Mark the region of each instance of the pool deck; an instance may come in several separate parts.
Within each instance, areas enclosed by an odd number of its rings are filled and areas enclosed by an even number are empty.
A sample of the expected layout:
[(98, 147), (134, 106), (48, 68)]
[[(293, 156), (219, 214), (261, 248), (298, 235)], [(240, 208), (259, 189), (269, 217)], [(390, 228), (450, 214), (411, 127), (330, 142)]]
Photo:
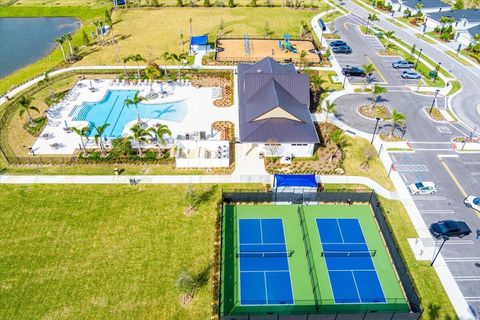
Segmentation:
[[(124, 85), (112, 84), (112, 80), (82, 80), (77, 82), (68, 98), (48, 110), (47, 115), (49, 120), (46, 126), (32, 147), (35, 154), (50, 155), (72, 154), (78, 148), (81, 141), (78, 135), (66, 129), (68, 127), (75, 127), (80, 128), (88, 125), (87, 121), (74, 121), (75, 108), (85, 102), (95, 102), (103, 99), (108, 90), (139, 90), (142, 97), (150, 93), (150, 85)], [(177, 83), (168, 89), (163, 85), (163, 89), (171, 93), (141, 103), (148, 104), (158, 104), (185, 100), (188, 106), (187, 114), (181, 122), (153, 119), (141, 119), (151, 127), (158, 123), (166, 124), (172, 132), (172, 137), (183, 136), (188, 132), (191, 136), (194, 132), (205, 131), (209, 137), (212, 133), (211, 124), (216, 121), (230, 121), (236, 124), (238, 117), (238, 109), (235, 105), (231, 107), (216, 107), (212, 102), (218, 98), (213, 98), (213, 88), (196, 88), (186, 84)], [(130, 136), (130, 127), (136, 123), (134, 119), (125, 125), (122, 136)], [(154, 92), (160, 92), (160, 84), (154, 82), (153, 87)], [(96, 147), (92, 138), (87, 147)], [(94, 91), (90, 90), (93, 86)]]

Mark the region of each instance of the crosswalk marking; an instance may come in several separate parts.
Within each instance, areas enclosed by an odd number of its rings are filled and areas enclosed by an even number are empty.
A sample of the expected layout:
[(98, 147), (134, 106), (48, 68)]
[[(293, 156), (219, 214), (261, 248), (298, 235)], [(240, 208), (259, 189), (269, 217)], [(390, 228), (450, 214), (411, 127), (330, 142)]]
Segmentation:
[(427, 172), (429, 171), (427, 166), (425, 165), (406, 164), (400, 164), (395, 166), (397, 171), (400, 172)]

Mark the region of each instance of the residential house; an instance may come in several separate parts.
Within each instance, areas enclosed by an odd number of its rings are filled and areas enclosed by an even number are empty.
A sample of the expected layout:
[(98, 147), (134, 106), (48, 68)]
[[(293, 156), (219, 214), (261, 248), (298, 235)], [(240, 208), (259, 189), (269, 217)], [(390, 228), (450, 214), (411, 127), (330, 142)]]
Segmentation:
[(456, 32), (455, 40), (465, 46), (467, 46), (473, 41), (475, 34), (480, 34), (480, 9), (464, 9), (460, 10), (455, 10), (443, 12), (438, 12), (427, 14), (427, 31), (431, 31), (436, 27), (442, 27), (441, 17), (451, 17), (456, 21), (451, 24), (457, 33)]

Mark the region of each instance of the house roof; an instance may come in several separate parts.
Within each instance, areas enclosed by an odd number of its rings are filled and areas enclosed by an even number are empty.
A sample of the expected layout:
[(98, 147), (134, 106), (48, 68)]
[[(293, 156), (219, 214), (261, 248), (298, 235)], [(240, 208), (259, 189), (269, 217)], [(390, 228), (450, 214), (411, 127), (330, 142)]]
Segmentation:
[(412, 9), (416, 9), (416, 7), (417, 3), (421, 3), (425, 9), (450, 7), (450, 5), (440, 0), (403, 0), (402, 3), (403, 5), (408, 7)]
[(444, 16), (453, 18), (457, 21), (464, 19), (470, 22), (480, 22), (480, 9), (464, 9), (462, 10), (456, 10), (430, 13), (428, 14), (429, 18), (438, 21)]
[[(297, 74), (293, 64), (281, 65), (270, 58), (266, 58), (255, 64), (239, 64), (238, 68), (239, 82), (239, 117), (240, 141), (245, 142), (265, 142), (274, 141), (280, 143), (318, 143), (319, 139), (310, 114), (308, 106), (310, 101), (308, 76), (301, 74)], [(283, 112), (274, 112), (279, 109)], [(282, 115), (289, 114), (288, 118)]]
[(480, 24), (471, 28), (467, 29), (470, 34), (472, 37), (473, 38), (476, 34), (480, 34)]

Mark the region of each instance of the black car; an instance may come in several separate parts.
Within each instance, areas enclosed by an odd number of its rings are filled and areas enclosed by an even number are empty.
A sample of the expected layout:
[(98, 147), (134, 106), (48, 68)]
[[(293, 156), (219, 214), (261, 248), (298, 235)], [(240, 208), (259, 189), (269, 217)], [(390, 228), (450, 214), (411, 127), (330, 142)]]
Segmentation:
[(345, 41), (339, 40), (334, 40), (336, 41), (332, 41), (330, 44), (331, 47), (343, 46), (347, 46), (347, 43)]
[(345, 68), (342, 68), (342, 74), (348, 77), (351, 76), (365, 77), (366, 75), (365, 71), (361, 68), (357, 67), (349, 67)]
[(343, 53), (347, 54), (352, 53), (352, 50), (350, 46), (335, 46), (337, 47), (333, 47), (332, 50), (335, 53)]
[(435, 238), (440, 238), (444, 236), (451, 237), (457, 237), (462, 238), (468, 235), (472, 232), (468, 225), (463, 221), (443, 220), (432, 224), (428, 227), (430, 231)]
[(322, 31), (326, 31), (327, 30), (326, 25), (323, 20), (324, 19), (319, 18), (321, 19), (318, 19), (318, 24), (322, 30)]

